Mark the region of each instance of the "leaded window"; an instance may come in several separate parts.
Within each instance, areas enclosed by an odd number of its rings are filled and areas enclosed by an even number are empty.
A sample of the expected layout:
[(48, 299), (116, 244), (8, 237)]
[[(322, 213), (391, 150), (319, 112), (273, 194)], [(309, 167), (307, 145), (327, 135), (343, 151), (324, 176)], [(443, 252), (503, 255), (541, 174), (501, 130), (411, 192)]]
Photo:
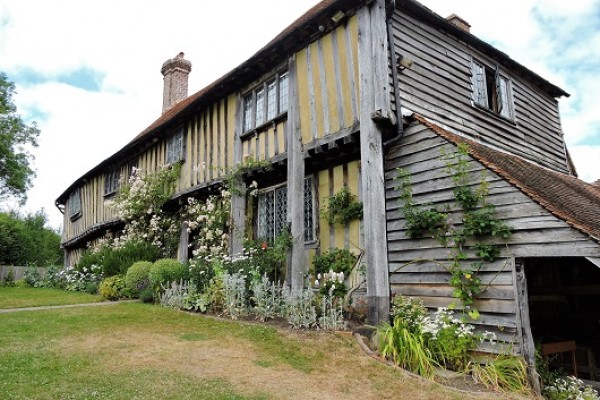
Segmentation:
[(472, 71), (473, 101), (476, 105), (500, 115), (505, 118), (513, 119), (512, 100), (510, 89), (510, 81), (504, 76), (500, 72), (498, 67), (492, 68), (486, 66), (478, 61), (473, 60)]
[(69, 196), (67, 204), (70, 220), (75, 220), (81, 216), (81, 202), (80, 191), (81, 190), (77, 189), (72, 192)]
[[(282, 233), (287, 227), (287, 188), (284, 184), (276, 187), (263, 190), (259, 195), (258, 199), (257, 232), (258, 237), (265, 240), (272, 241)], [(315, 240), (315, 227), (314, 204), (313, 181), (312, 177), (307, 177), (304, 182), (304, 241), (311, 241)]]
[(119, 185), (119, 179), (120, 175), (118, 169), (114, 169), (104, 174), (104, 196), (110, 196), (116, 193), (118, 189)]
[(168, 164), (172, 164), (177, 162), (183, 160), (183, 129), (179, 129), (178, 131), (169, 138), (167, 142), (167, 146), (166, 163)]
[(287, 111), (288, 107), (288, 72), (283, 72), (270, 77), (247, 94), (243, 96), (243, 130), (244, 132), (261, 126)]

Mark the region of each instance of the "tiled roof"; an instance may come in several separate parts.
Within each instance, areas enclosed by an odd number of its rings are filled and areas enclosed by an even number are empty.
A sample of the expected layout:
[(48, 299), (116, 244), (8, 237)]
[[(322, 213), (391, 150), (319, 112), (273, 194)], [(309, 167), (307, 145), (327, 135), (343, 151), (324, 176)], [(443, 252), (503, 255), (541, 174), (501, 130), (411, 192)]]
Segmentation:
[(550, 170), (532, 163), (514, 155), (495, 150), (474, 141), (452, 133), (417, 114), (413, 114), (413, 118), (425, 125), (442, 137), (455, 144), (467, 143), (469, 154), (491, 170), (516, 187), (533, 200), (558, 218), (600, 242), (600, 187), (581, 180), (576, 177)]

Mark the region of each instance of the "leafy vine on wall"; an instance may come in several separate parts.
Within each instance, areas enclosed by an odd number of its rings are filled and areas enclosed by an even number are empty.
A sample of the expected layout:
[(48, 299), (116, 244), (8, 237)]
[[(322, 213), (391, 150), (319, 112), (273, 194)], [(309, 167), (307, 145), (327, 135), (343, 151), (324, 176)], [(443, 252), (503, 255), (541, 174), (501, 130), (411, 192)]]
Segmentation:
[[(469, 147), (465, 144), (459, 144), (458, 151), (450, 154), (441, 152), (446, 164), (446, 171), (452, 177), (454, 199), (461, 209), (462, 213), (461, 225), (457, 226), (453, 222), (447, 205), (443, 210), (431, 204), (421, 205), (416, 204), (413, 199), (409, 172), (398, 168), (399, 191), (407, 229), (407, 235), (412, 238), (419, 238), (427, 235), (436, 239), (444, 246), (451, 249), (449, 265), (443, 264), (450, 274), (449, 284), (453, 287), (452, 295), (461, 301), (464, 309), (472, 319), (479, 319), (479, 311), (473, 306), (475, 298), (482, 292), (482, 283), (478, 275), (484, 262), (494, 262), (500, 255), (500, 245), (492, 242), (491, 238), (500, 238), (505, 244), (512, 234), (511, 228), (497, 216), (495, 206), (487, 202), (490, 186), (483, 175), (477, 187), (473, 188), (470, 181)], [(468, 262), (470, 250), (476, 257), (476, 261)]]

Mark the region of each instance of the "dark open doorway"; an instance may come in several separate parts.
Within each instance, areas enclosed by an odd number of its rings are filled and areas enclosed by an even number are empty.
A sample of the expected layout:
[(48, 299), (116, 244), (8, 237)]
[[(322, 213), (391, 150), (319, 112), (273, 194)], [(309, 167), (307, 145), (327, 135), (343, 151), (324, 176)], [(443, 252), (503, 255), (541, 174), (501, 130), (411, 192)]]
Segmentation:
[(581, 380), (600, 382), (600, 267), (586, 257), (544, 257), (523, 259), (527, 283), (529, 314), (532, 336), (537, 345), (541, 345), (544, 354), (551, 359), (551, 368), (562, 368), (567, 374), (576, 374)]

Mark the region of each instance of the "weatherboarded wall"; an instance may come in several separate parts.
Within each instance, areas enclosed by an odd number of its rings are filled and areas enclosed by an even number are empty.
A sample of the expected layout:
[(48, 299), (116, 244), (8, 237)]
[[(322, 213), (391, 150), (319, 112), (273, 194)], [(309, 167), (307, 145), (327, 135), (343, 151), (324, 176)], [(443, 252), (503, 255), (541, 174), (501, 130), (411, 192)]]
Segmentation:
[[(400, 193), (396, 188), (399, 183), (395, 179), (398, 175), (398, 168), (404, 169), (410, 173), (414, 201), (418, 204), (429, 204), (441, 207), (448, 206), (453, 221), (457, 225), (461, 220), (461, 216), (453, 200), (453, 184), (441, 152), (448, 154), (455, 152), (457, 147), (423, 125), (415, 124), (406, 130), (402, 141), (387, 151), (385, 164), (386, 172), (386, 199), (389, 272), (392, 293), (421, 297), (427, 307), (436, 308), (453, 303), (452, 288), (448, 283), (450, 276), (445, 267), (448, 263), (450, 251), (433, 238), (412, 239), (407, 236), (405, 221), (401, 210)], [(485, 263), (479, 275), (485, 289), (475, 304), (481, 313), (481, 319), (474, 323), (488, 330), (495, 331), (506, 344), (519, 344), (519, 334), (516, 328), (520, 322), (516, 307), (514, 258), (519, 257), (550, 256), (583, 256), (597, 254), (598, 247), (584, 235), (551, 214), (519, 190), (494, 173), (488, 170), (479, 162), (470, 157), (469, 164), (472, 186), (477, 186), (483, 177), (489, 184), (488, 202), (495, 205), (498, 217), (504, 221), (512, 228), (513, 232), (508, 244), (502, 251), (501, 258), (492, 263)], [(476, 261), (471, 259), (464, 262)]]
[(470, 136), (564, 173), (568, 171), (557, 100), (500, 64), (499, 70), (510, 79), (514, 105), (514, 120), (503, 118), (472, 105), (472, 93), (471, 68), (473, 57), (490, 66), (496, 66), (498, 62), (481, 53), (449, 34), (438, 30), (408, 14), (404, 10), (396, 9), (393, 18), (395, 52), (413, 60), (413, 66), (399, 74), (402, 107), (407, 108), (428, 118), (461, 131)]

